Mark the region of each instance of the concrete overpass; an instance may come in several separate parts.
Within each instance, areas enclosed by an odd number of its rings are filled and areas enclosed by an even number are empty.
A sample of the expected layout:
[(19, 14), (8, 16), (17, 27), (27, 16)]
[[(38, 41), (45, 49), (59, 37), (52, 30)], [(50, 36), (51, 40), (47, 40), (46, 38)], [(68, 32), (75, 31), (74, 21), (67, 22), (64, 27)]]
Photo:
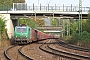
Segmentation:
[[(70, 12), (56, 11), (0, 11), (1, 14), (10, 14), (10, 16), (25, 16), (23, 15), (30, 16), (34, 16), (38, 17), (39, 16), (43, 16), (56, 17), (61, 17), (65, 16), (68, 17), (72, 17), (76, 19), (80, 18), (79, 17), (79, 12), (75, 11), (77, 12)], [(82, 17), (83, 19), (87, 19), (88, 15), (88, 12), (82, 12)]]

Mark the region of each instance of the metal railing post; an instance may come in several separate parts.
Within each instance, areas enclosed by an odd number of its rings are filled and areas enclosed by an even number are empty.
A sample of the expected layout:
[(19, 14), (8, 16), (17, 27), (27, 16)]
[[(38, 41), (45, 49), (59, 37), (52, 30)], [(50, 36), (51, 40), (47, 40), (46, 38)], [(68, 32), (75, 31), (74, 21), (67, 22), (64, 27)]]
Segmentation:
[(34, 2), (33, 4), (33, 12), (34, 10)]
[(63, 5), (63, 12), (64, 10), (64, 3)]
[(41, 3), (40, 5), (40, 12), (41, 10)]
[(71, 5), (71, 12), (72, 10), (72, 3)]
[(49, 3), (48, 5), (48, 12), (49, 10)]
[(55, 5), (55, 12), (56, 10), (56, 3)]

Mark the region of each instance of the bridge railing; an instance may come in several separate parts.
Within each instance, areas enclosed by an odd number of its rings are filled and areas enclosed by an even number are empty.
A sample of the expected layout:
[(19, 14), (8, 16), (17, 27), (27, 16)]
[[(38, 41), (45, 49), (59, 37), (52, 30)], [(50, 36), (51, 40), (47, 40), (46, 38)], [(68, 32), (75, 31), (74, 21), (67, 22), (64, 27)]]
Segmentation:
[[(66, 6), (63, 4), (62, 6), (58, 6), (55, 4), (54, 6), (50, 6), (49, 4), (45, 6), (44, 6), (40, 4), (39, 6), (35, 6), (35, 4), (34, 4), (30, 6), (27, 5), (27, 3), (13, 3), (13, 7), (10, 7), (8, 8), (4, 6), (0, 6), (0, 11), (12, 10), (17, 11), (24, 11), (22, 10), (27, 11), (61, 11), (65, 12), (63, 11), (68, 12), (74, 12), (79, 11), (79, 7), (78, 6), (74, 6), (71, 4), (70, 6)], [(88, 11), (90, 7), (82, 7), (82, 12), (88, 12)]]
[[(29, 6), (25, 3), (13, 3), (13, 9), (16, 10), (22, 10), (35, 11), (60, 11), (73, 12), (79, 11), (79, 7), (78, 6), (74, 6), (71, 4), (70, 6), (66, 6), (63, 4), (62, 6), (58, 6), (55, 4), (54, 6), (50, 6), (49, 4), (45, 6), (44, 6), (40, 4), (39, 6), (35, 6), (35, 4), (31, 5), (33, 6)], [(88, 12), (88, 11), (90, 7), (82, 7), (82, 12)]]
[[(79, 7), (75, 6), (70, 7), (72, 6), (27, 6), (27, 9), (25, 10), (38, 11), (61, 11), (70, 12), (74, 12), (79, 11)], [(89, 11), (89, 7), (82, 7), (82, 12), (88, 12)], [(21, 9), (19, 9), (19, 10), (23, 10)], [(18, 10), (18, 9), (17, 9), (17, 10)]]

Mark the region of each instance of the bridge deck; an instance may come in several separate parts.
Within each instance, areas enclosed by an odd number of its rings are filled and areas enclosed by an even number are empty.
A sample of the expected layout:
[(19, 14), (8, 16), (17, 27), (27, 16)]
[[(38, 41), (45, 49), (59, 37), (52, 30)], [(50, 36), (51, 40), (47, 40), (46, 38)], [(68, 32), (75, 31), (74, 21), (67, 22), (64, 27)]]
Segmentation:
[[(56, 17), (64, 17), (62, 16), (67, 17), (72, 17), (76, 19), (80, 18), (79, 17), (79, 12), (68, 12), (54, 11), (0, 11), (1, 14), (10, 14), (12, 16), (36, 16), (34, 15), (39, 16), (43, 16)], [(88, 15), (88, 12), (82, 12), (82, 17), (83, 19), (87, 19)]]
[(62, 30), (62, 27), (39, 27), (36, 29), (38, 29), (41, 30), (39, 29), (44, 30)]
[[(30, 16), (36, 16), (34, 15), (39, 16), (49, 16), (54, 17), (52, 16), (57, 17), (65, 16), (68, 17), (74, 17), (72, 18), (78, 19), (79, 17), (79, 12), (69, 12), (55, 11), (0, 11), (1, 14), (10, 14), (12, 16), (25, 16), (23, 15)], [(87, 18), (88, 12), (82, 12), (82, 18), (85, 19)]]
[[(79, 14), (79, 12), (67, 12), (63, 11), (65, 12), (61, 11), (0, 11), (1, 14), (7, 14), (5, 13), (14, 14), (36, 14), (34, 13), (39, 14), (43, 14), (41, 13), (46, 14), (53, 14), (51, 13), (56, 14)], [(82, 14), (88, 14), (88, 12), (82, 12)]]

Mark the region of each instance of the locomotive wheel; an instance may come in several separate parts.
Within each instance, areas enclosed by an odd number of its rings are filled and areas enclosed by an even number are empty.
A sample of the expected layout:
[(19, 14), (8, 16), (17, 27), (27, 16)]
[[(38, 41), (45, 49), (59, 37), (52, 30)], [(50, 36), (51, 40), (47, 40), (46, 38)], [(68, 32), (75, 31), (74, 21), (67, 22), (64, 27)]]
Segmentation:
[(32, 43), (32, 41), (33, 40), (29, 39), (28, 43)]
[(12, 45), (16, 44), (15, 43), (14, 37), (12, 37), (10, 42), (11, 42)]

